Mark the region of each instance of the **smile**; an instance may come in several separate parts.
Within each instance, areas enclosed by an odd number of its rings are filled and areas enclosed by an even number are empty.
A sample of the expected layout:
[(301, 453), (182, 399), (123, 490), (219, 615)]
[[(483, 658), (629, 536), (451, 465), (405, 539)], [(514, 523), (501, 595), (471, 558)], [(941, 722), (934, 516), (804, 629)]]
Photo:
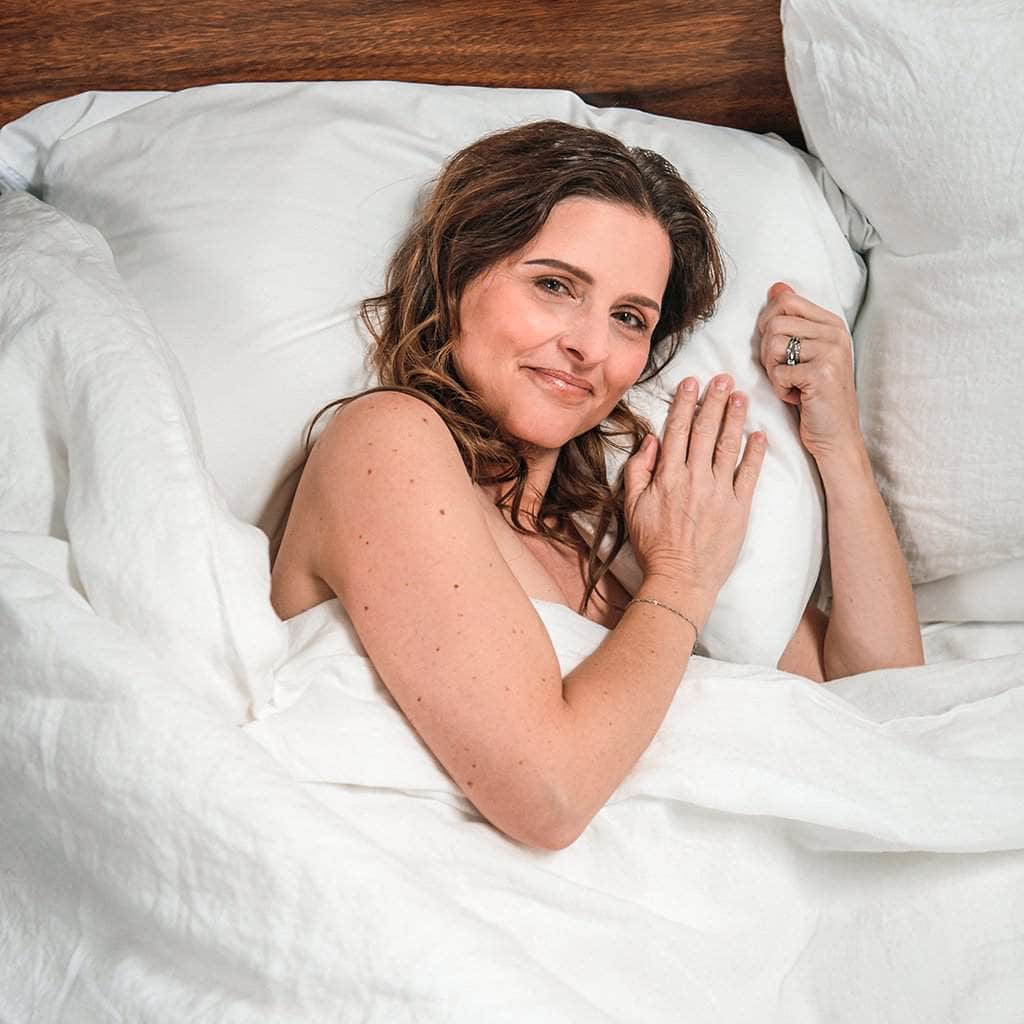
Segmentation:
[(592, 387), (585, 381), (552, 369), (533, 367), (526, 367), (532, 378), (544, 389), (567, 398), (583, 399), (589, 397), (592, 393)]

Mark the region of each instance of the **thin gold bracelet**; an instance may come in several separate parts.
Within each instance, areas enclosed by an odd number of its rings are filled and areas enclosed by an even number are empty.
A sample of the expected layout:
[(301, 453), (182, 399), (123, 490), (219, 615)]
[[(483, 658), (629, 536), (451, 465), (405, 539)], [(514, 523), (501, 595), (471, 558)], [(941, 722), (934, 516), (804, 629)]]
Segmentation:
[(686, 614), (672, 606), (654, 599), (645, 597), (635, 597), (628, 603), (632, 604), (639, 603), (646, 603), (669, 611), (682, 619), (686, 622), (693, 628), (695, 634), (694, 645), (698, 641), (700, 632), (695, 622)]

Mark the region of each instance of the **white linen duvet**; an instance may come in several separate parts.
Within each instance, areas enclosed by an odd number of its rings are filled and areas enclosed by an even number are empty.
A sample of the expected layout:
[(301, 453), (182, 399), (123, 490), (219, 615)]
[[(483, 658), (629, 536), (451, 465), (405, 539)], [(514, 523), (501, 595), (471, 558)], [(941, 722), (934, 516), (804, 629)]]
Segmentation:
[[(694, 1022), (1011, 1022), (1024, 1003), (1024, 654), (876, 672), (823, 687), (773, 669), (694, 658), (656, 740), (582, 837), (564, 852), (529, 851), (486, 825), (432, 758), (376, 678), (338, 602), (327, 602), (282, 625), (270, 609), (266, 545), (261, 533), (231, 516), (206, 472), (175, 361), (84, 236), (77, 267), (57, 262), (48, 246), (66, 231), (56, 219), (26, 242), (20, 218), (46, 216), (33, 198), (14, 195), (0, 201), (0, 773), (0, 1021), (27, 1021)], [(565, 671), (600, 643), (604, 629), (557, 605), (536, 603)]]

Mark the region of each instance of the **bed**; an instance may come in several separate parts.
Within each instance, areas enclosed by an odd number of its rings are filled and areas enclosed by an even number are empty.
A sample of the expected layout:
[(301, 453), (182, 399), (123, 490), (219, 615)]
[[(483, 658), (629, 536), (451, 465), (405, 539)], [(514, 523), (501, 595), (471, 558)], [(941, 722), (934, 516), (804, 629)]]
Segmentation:
[[(1024, 1004), (1024, 390), (1017, 370), (1024, 322), (1019, 58), (1024, 16), (1012, 2), (972, 6), (806, 0), (665, 4), (287, 3), (121, 4), (64, 0), (42, 17), (28, 10), (0, 15), (5, 67), (0, 94), (0, 1021), (197, 1021), (822, 1022), (1019, 1022)], [(312, 414), (325, 402), (370, 384), (354, 307), (373, 288), (410, 212), (444, 156), (484, 132), (541, 116), (595, 125), (669, 156), (710, 205), (726, 255), (728, 284), (718, 311), (635, 403), (657, 423), (675, 380), (728, 368), (751, 393), (752, 422), (773, 440), (744, 550), (656, 740), (579, 841), (560, 851), (528, 850), (489, 827), (420, 742), (374, 674), (338, 601), (281, 623), (269, 604), (269, 559)], [(781, 278), (846, 318), (853, 332), (862, 427), (914, 580), (927, 664), (815, 685), (774, 667), (808, 599), (828, 604), (822, 492), (787, 411), (758, 378), (750, 331), (768, 285)], [(566, 672), (600, 643), (603, 629), (559, 605), (535, 602)], [(627, 551), (615, 568), (626, 586), (635, 570)]]

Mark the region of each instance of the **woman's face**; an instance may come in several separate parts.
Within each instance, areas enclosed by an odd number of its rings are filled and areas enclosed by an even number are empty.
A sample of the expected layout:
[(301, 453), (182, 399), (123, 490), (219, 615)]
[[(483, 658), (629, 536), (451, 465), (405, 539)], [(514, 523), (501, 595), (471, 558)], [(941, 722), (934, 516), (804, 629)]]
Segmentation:
[(465, 289), (459, 309), (460, 329), (453, 354), (462, 379), (507, 433), (541, 449), (556, 449), (603, 421), (645, 367), (671, 265), (671, 247), (666, 231), (651, 217), (615, 203), (576, 196), (558, 203), (537, 235), (521, 251), (472, 280)]

